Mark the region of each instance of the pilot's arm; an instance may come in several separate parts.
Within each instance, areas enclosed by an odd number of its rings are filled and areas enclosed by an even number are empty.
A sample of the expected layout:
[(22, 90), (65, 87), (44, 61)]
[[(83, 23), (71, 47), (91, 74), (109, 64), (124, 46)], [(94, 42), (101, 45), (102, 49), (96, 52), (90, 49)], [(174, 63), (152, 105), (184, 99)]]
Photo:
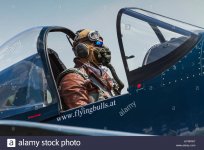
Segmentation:
[(60, 84), (60, 94), (62, 98), (64, 103), (69, 109), (72, 108), (73, 108), (86, 105), (89, 103), (89, 99), (88, 92), (85, 85), (86, 84), (86, 80), (80, 75), (75, 73), (70, 73), (66, 75), (65, 75), (61, 81)]

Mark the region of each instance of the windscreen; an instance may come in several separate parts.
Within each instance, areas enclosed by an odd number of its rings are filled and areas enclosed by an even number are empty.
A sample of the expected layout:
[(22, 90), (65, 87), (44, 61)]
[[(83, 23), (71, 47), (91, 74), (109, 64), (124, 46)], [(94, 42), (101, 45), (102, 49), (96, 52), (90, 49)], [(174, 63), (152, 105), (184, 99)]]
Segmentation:
[[(23, 32), (13, 38), (0, 47), (0, 111), (11, 110), (20, 108), (24, 108), (25, 112), (26, 111), (30, 110), (27, 108), (38, 105), (42, 108), (46, 103), (50, 103), (52, 100), (51, 96), (49, 92), (49, 88), (47, 85), (47, 81), (45, 75), (41, 58), (37, 51), (37, 42), (39, 34), (42, 28), (40, 27), (38, 28), (34, 28)], [(2, 115), (7, 112), (1, 112)], [(15, 111), (16, 114), (19, 111)]]
[(0, 110), (6, 110), (18, 107), (29, 105), (33, 105), (39, 103), (43, 103), (44, 101), (43, 90), (43, 86), (46, 86), (46, 82), (44, 73), (42, 67), (42, 63), (39, 55), (35, 53), (35, 55), (29, 57), (15, 64), (0, 72), (0, 79), (1, 77), (0, 86), (1, 86), (0, 91)]
[(122, 15), (121, 22), (121, 30), (123, 46), (124, 47), (125, 59), (127, 62), (128, 67), (128, 71), (131, 71), (152, 63), (167, 55), (172, 52), (178, 48), (183, 44), (190, 38), (191, 34), (197, 34), (197, 31), (202, 29), (195, 26), (193, 26), (167, 18), (148, 12), (141, 10), (133, 9), (129, 11), (130, 15), (127, 13)]
[(17, 35), (8, 41), (0, 47), (0, 71), (22, 60), (32, 55), (37, 53), (37, 40), (40, 32), (42, 28), (40, 27), (36, 27), (38, 28), (33, 28), (25, 31)]

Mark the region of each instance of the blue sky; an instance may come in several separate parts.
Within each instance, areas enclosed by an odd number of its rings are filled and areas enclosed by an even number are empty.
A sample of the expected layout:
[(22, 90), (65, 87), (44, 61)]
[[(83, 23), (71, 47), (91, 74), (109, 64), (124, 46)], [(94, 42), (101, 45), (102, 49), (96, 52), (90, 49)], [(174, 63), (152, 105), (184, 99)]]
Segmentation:
[(204, 27), (204, 8), (203, 10), (204, 2), (201, 0), (173, 0), (169, 1), (165, 0), (103, 0), (99, 1), (95, 0), (0, 0), (0, 45), (1, 45), (10, 38), (20, 32), (24, 30), (35, 26), (50, 25), (54, 25), (63, 26), (75, 31), (79, 29), (86, 28), (97, 30), (101, 33), (105, 40), (105, 44), (109, 47), (113, 54), (112, 63), (116, 66), (116, 70), (120, 75), (123, 81), (126, 82), (126, 78), (121, 59), (117, 40), (116, 29), (116, 18), (118, 10), (123, 7), (138, 7), (162, 14), (167, 16), (185, 21), (194, 24)]
[(130, 6), (139, 7), (150, 10), (169, 16), (183, 20), (202, 26), (204, 26), (204, 19), (202, 19), (203, 10), (204, 2), (201, 0), (172, 0), (170, 1), (164, 0), (105, 0), (101, 1), (91, 0), (30, 0), (0, 0), (0, 16), (1, 20), (0, 25), (0, 45), (12, 36), (21, 31), (34, 26), (45, 25), (59, 25), (69, 27), (74, 30), (78, 30), (78, 28), (89, 27), (89, 28), (93, 27), (96, 28), (102, 32), (104, 32), (103, 26), (104, 24), (109, 25), (108, 28), (115, 27), (115, 21), (117, 12), (120, 8)]

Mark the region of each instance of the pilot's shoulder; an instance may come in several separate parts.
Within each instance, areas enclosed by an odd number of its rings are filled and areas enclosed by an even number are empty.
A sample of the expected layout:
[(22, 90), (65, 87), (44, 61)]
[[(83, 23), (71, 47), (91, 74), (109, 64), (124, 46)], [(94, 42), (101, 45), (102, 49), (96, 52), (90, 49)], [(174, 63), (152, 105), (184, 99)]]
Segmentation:
[(70, 68), (65, 70), (61, 73), (60, 74), (57, 79), (57, 83), (58, 83), (66, 76), (67, 76), (71, 75), (72, 77), (76, 76), (80, 76), (85, 79), (88, 79), (88, 76), (84, 70), (80, 68)]

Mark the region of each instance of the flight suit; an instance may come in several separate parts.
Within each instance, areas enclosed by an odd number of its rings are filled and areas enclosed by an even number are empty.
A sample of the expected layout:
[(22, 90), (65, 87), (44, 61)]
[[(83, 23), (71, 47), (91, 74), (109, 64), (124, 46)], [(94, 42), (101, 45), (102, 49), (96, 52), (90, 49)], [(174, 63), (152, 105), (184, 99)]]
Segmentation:
[(114, 83), (111, 77), (108, 75), (107, 70), (104, 69), (91, 63), (83, 63), (79, 61), (81, 60), (75, 59), (75, 67), (64, 71), (61, 78), (59, 86), (59, 92), (66, 109), (69, 109), (77, 107), (86, 105), (90, 103), (95, 102), (99, 100), (104, 100), (112, 96), (113, 96), (113, 89)]

